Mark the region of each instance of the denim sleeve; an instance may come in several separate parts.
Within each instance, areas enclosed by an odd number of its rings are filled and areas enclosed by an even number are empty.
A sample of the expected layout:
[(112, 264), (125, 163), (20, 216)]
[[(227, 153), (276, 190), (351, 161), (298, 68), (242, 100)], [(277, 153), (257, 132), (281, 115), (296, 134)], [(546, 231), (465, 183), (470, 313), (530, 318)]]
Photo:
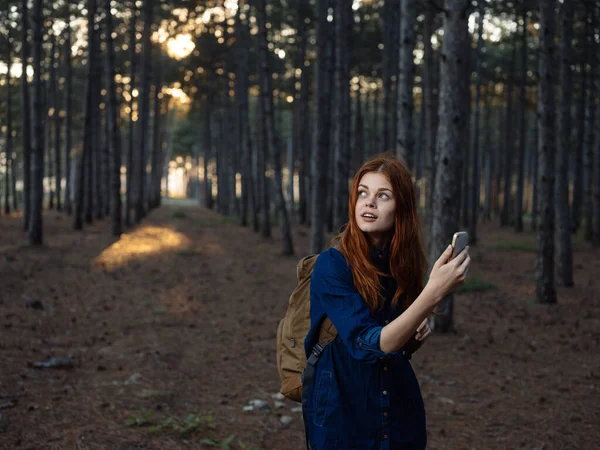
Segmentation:
[(340, 337), (353, 357), (359, 360), (372, 363), (387, 354), (380, 349), (380, 338), (382, 328), (371, 315), (370, 310), (354, 287), (350, 269), (341, 253), (333, 248), (321, 253), (317, 260), (311, 278), (311, 284), (310, 288), (311, 302), (318, 302), (323, 311), (330, 319), (337, 330)]

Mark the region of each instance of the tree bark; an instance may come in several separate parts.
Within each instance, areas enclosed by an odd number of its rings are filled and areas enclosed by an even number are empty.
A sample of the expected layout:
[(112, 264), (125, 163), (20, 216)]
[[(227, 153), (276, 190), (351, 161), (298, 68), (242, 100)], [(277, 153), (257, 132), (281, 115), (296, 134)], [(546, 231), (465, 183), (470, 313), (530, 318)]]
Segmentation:
[(492, 130), (491, 125), (491, 115), (492, 110), (491, 101), (491, 95), (490, 87), (488, 86), (485, 98), (485, 110), (484, 121), (485, 139), (484, 143), (485, 153), (485, 171), (484, 194), (484, 203), (483, 216), (486, 221), (491, 220), (491, 213), (492, 179), (493, 167), (492, 163), (493, 159), (493, 151), (491, 143)]
[(556, 118), (554, 92), (555, 75), (553, 55), (555, 51), (553, 42), (555, 31), (555, 0), (540, 0), (540, 44), (538, 118), (540, 130), (538, 150), (540, 177), (540, 220), (537, 238), (538, 246), (536, 264), (536, 300), (540, 303), (556, 303), (556, 295), (554, 279), (554, 189), (556, 148), (555, 137)]
[(58, 85), (56, 77), (56, 69), (55, 64), (57, 47), (56, 42), (56, 38), (52, 32), (51, 34), (51, 39), (52, 45), (50, 61), (50, 87), (51, 91), (53, 112), (51, 125), (54, 129), (53, 138), (54, 136), (54, 161), (50, 163), (54, 165), (54, 177), (55, 191), (56, 207), (57, 211), (62, 211), (61, 192), (61, 181), (62, 177), (61, 166), (60, 135), (60, 118), (59, 113), (60, 109), (59, 104)]
[(593, 170), (593, 152), (597, 144), (596, 135), (596, 101), (599, 91), (598, 86), (595, 80), (598, 75), (598, 57), (596, 53), (599, 50), (594, 38), (597, 22), (596, 7), (586, 7), (591, 32), (589, 36), (589, 45), (587, 53), (590, 65), (590, 83), (588, 108), (586, 128), (587, 132), (587, 140), (585, 148), (583, 166), (584, 173), (583, 178), (585, 180), (583, 213), (584, 219), (584, 239), (591, 242), (593, 235), (593, 228), (592, 224), (593, 214), (593, 192), (592, 188), (593, 184), (592, 180)]
[(479, 127), (482, 77), (481, 71), (483, 52), (483, 18), (485, 13), (484, 2), (479, 2), (478, 33), (478, 39), (476, 51), (476, 86), (475, 101), (474, 122), (473, 126), (474, 130), (474, 139), (472, 151), (472, 161), (473, 167), (472, 177), (471, 210), (469, 217), (469, 239), (470, 245), (476, 245), (477, 241), (477, 221), (479, 216), (480, 198), (480, 180), (479, 143), (479, 138), (480, 132)]
[(334, 171), (333, 220), (333, 227), (338, 230), (348, 219), (348, 178), (350, 154), (347, 128), (348, 120), (347, 106), (349, 103), (349, 84), (350, 78), (349, 69), (348, 28), (346, 24), (348, 17), (347, 8), (352, 5), (348, 2), (337, 1), (335, 12), (335, 64), (334, 87), (333, 134)]
[(317, 22), (316, 27), (317, 43), (315, 64), (316, 66), (314, 118), (311, 175), (311, 253), (320, 253), (324, 247), (325, 201), (328, 195), (329, 150), (330, 119), (328, 95), (330, 91), (329, 86), (329, 79), (327, 69), (327, 4), (327, 0), (317, 0)]
[(14, 170), (11, 170), (14, 166), (12, 143), (12, 101), (11, 78), (12, 56), (12, 46), (10, 33), (9, 29), (9, 36), (7, 40), (7, 48), (8, 46), (7, 57), (6, 92), (7, 101), (6, 102), (6, 128), (5, 151), (5, 202), (4, 209), (6, 214), (10, 214), (10, 203), (9, 199), (10, 195), (10, 178), (12, 178), (12, 184), (14, 184)]
[(129, 126), (126, 176), (126, 196), (125, 219), (125, 224), (127, 227), (131, 226), (131, 211), (134, 207), (134, 198), (133, 194), (134, 184), (134, 154), (135, 134), (134, 105), (134, 99), (133, 92), (135, 88), (136, 68), (136, 62), (137, 58), (136, 49), (136, 1), (131, 1), (131, 17), (129, 25), (129, 41), (131, 68), (130, 73), (130, 99), (129, 106), (130, 110), (129, 117)]
[(154, 108), (153, 119), (153, 140), (151, 160), (151, 174), (149, 200), (149, 209), (153, 209), (160, 206), (161, 183), (163, 166), (161, 130), (161, 101), (159, 95), (162, 88), (162, 76), (160, 48), (155, 46), (154, 48), (155, 52), (153, 64), (154, 66), (154, 95), (153, 104)]
[(517, 55), (516, 48), (516, 40), (512, 44), (512, 52), (510, 67), (508, 75), (506, 117), (505, 121), (504, 172), (504, 187), (503, 202), (500, 221), (501, 226), (508, 226), (511, 219), (510, 216), (510, 203), (512, 182), (513, 150), (514, 145), (513, 124), (513, 91), (516, 68), (516, 59)]
[[(88, 67), (85, 114), (83, 146), (77, 162), (76, 175), (74, 220), (73, 225), (74, 229), (78, 230), (83, 228), (83, 223), (84, 207), (84, 203), (89, 203), (92, 201), (90, 193), (90, 168), (92, 154), (91, 150), (92, 140), (92, 135), (91, 130), (93, 121), (94, 95), (94, 74), (96, 70), (96, 60), (94, 55), (96, 34), (93, 26), (88, 26)], [(88, 0), (88, 24), (94, 23), (97, 4), (95, 0)], [(85, 212), (87, 222), (90, 217), (90, 209), (88, 206)], [(83, 202), (85, 197), (88, 202)]]
[(397, 134), (395, 146), (396, 154), (403, 159), (410, 169), (414, 172), (415, 168), (414, 159), (414, 152), (413, 113), (414, 107), (413, 90), (415, 73), (414, 58), (413, 54), (415, 46), (415, 27), (417, 16), (415, 0), (402, 0), (401, 4), (400, 23), (399, 68), (399, 74), (397, 86), (397, 101), (396, 108), (398, 112), (397, 129)]
[(153, 15), (153, 0), (144, 0), (143, 10), (144, 18), (144, 27), (142, 35), (142, 46), (141, 89), (139, 103), (140, 133), (140, 149), (137, 155), (136, 167), (138, 171), (138, 175), (136, 180), (137, 184), (134, 220), (138, 224), (146, 214), (145, 205), (146, 175), (146, 158), (148, 153), (149, 141), (149, 111), (150, 89), (151, 53), (151, 45), (150, 38)]
[(67, 24), (65, 30), (64, 53), (65, 75), (65, 164), (65, 178), (66, 182), (65, 187), (64, 207), (68, 215), (72, 215), (71, 169), (72, 133), (72, 68), (71, 45), (71, 32), (69, 23), (70, 19), (70, 11), (67, 9)]
[(515, 207), (515, 229), (518, 233), (523, 231), (523, 206), (525, 167), (525, 153), (527, 129), (526, 122), (526, 98), (527, 76), (527, 10), (523, 8), (522, 17), (521, 48), (521, 65), (520, 88), (519, 115), (519, 132), (518, 177), (516, 198)]
[(31, 213), (29, 225), (29, 244), (38, 246), (43, 244), (43, 219), (42, 215), (43, 203), (44, 152), (44, 139), (43, 116), (41, 68), (42, 52), (43, 16), (42, 5), (42, 0), (34, 0), (33, 7), (33, 68), (34, 72), (33, 85), (34, 89), (33, 102), (33, 136), (31, 178)]
[(423, 23), (424, 66), (423, 69), (423, 99), (425, 111), (425, 140), (424, 144), (425, 160), (425, 175), (427, 182), (426, 217), (426, 224), (425, 229), (430, 230), (431, 228), (433, 201), (435, 186), (435, 181), (436, 157), (435, 159), (437, 129), (436, 124), (437, 109), (435, 104), (434, 91), (434, 79), (436, 78), (434, 73), (437, 67), (434, 61), (431, 40), (433, 34), (434, 20), (434, 13), (433, 6), (429, 5), (425, 10), (425, 15)]
[(565, 2), (561, 6), (560, 72), (560, 93), (558, 109), (558, 120), (557, 120), (559, 144), (556, 162), (557, 167), (556, 178), (556, 217), (558, 233), (558, 280), (565, 286), (573, 286), (573, 271), (571, 237), (570, 217), (569, 212), (569, 154), (571, 147), (571, 129), (572, 123), (571, 112), (573, 75), (571, 71), (574, 7), (571, 2)]
[(539, 210), (538, 201), (539, 195), (538, 188), (539, 184), (538, 181), (539, 177), (538, 168), (538, 157), (539, 135), (539, 130), (538, 119), (534, 123), (534, 141), (533, 145), (534, 149), (532, 157), (531, 189), (531, 202), (532, 206), (531, 219), (531, 231), (537, 231), (538, 223), (538, 214)]
[[(432, 244), (430, 248), (430, 263), (435, 261), (451, 241), (452, 236), (458, 227), (458, 206), (456, 200), (460, 194), (460, 187), (462, 176), (462, 151), (468, 138), (465, 134), (468, 118), (468, 68), (463, 56), (469, 51), (469, 37), (467, 21), (468, 0), (445, 0), (444, 39), (441, 52), (441, 71), (445, 76), (441, 78), (439, 104), (439, 123), (437, 139), (437, 150), (438, 158), (433, 206), (432, 237)], [(452, 328), (453, 318), (453, 293), (442, 300), (433, 319), (433, 328), (442, 332), (447, 332)]]
[(116, 94), (115, 77), (115, 56), (112, 35), (113, 28), (111, 8), (111, 0), (105, 0), (106, 28), (106, 84), (108, 97), (106, 119), (108, 126), (108, 133), (107, 137), (110, 159), (110, 168), (109, 172), (110, 182), (110, 200), (111, 232), (113, 236), (119, 236), (122, 231), (122, 224), (121, 185), (121, 141), (120, 130), (118, 126), (118, 106)]
[(259, 28), (259, 37), (260, 41), (259, 50), (260, 74), (260, 95), (264, 110), (266, 126), (266, 146), (274, 165), (274, 176), (276, 203), (279, 214), (279, 220), (283, 241), (283, 255), (292, 255), (294, 251), (288, 215), (283, 194), (281, 160), (279, 139), (275, 129), (275, 123), (273, 111), (272, 82), (271, 73), (268, 64), (268, 40), (266, 24), (267, 23), (266, 0), (259, 0), (257, 7), (257, 20)]
[(21, 58), (23, 66), (20, 83), (21, 101), (21, 117), (23, 145), (22, 151), (23, 155), (23, 229), (28, 232), (30, 223), (31, 211), (31, 202), (32, 196), (31, 192), (32, 184), (31, 178), (32, 160), (31, 125), (30, 99), (26, 68), (28, 64), (29, 58), (28, 30), (29, 26), (27, 15), (27, 0), (21, 0)]
[(583, 171), (583, 156), (585, 140), (586, 126), (587, 86), (587, 67), (590, 27), (589, 21), (586, 16), (582, 19), (585, 20), (584, 34), (579, 39), (584, 51), (581, 52), (581, 59), (579, 63), (581, 77), (579, 102), (577, 104), (577, 140), (575, 144), (573, 191), (573, 197), (571, 213), (572, 228), (572, 232), (576, 233), (579, 229), (581, 220), (582, 210), (582, 200), (584, 196)]
[(309, 78), (309, 69), (307, 57), (308, 31), (305, 21), (308, 15), (308, 5), (304, 2), (298, 2), (298, 39), (299, 51), (298, 66), (301, 70), (300, 81), (300, 89), (297, 110), (298, 125), (297, 130), (299, 140), (298, 151), (299, 183), (299, 220), (300, 224), (307, 224), (308, 220), (309, 190), (310, 184), (309, 180), (310, 170), (309, 164), (310, 158), (309, 110), (309, 94), (308, 90)]
[(383, 13), (381, 21), (383, 33), (383, 42), (384, 46), (383, 51), (382, 66), (383, 88), (383, 135), (382, 142), (383, 146), (381, 151), (391, 151), (394, 147), (396, 123), (397, 117), (394, 113), (395, 107), (395, 102), (392, 102), (393, 94), (396, 89), (398, 70), (398, 53), (397, 48), (399, 37), (399, 15), (400, 3), (396, 0), (384, 0)]

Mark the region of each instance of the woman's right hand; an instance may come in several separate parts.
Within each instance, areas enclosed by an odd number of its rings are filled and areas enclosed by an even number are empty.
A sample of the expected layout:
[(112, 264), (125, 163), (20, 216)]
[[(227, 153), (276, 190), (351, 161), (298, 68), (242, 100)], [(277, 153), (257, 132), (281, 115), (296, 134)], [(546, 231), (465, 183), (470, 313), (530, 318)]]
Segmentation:
[(450, 245), (442, 254), (435, 263), (431, 271), (427, 287), (433, 290), (438, 301), (439, 302), (448, 294), (463, 283), (468, 272), (471, 259), (468, 253), (469, 248), (468, 246), (452, 260), (451, 258), (453, 249)]

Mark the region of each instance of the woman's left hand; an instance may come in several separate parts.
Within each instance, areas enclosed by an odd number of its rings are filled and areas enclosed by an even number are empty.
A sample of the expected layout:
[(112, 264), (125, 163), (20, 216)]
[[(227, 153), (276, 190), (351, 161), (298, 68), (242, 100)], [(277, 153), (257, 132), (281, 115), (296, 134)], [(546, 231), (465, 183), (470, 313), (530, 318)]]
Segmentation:
[(418, 326), (417, 331), (415, 338), (418, 341), (422, 342), (431, 334), (431, 330), (428, 324), (428, 320), (427, 318)]

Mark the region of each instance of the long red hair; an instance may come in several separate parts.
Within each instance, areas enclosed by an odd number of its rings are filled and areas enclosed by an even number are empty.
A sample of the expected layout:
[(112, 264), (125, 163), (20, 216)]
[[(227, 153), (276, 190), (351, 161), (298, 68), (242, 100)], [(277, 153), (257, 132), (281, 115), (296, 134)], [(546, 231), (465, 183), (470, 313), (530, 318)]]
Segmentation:
[(349, 220), (343, 231), (333, 238), (332, 243), (337, 242), (338, 248), (349, 264), (353, 274), (354, 286), (362, 296), (372, 313), (381, 308), (384, 301), (380, 292), (379, 276), (388, 276), (377, 269), (370, 260), (368, 237), (359, 227), (356, 219), (355, 210), (358, 197), (358, 187), (361, 179), (367, 172), (377, 172), (383, 174), (391, 184), (395, 200), (396, 215), (392, 238), (390, 244), (389, 255), (391, 276), (397, 281), (398, 287), (394, 295), (392, 303), (395, 308), (399, 305), (401, 294), (406, 293), (402, 301), (404, 308), (408, 307), (422, 291), (427, 263), (424, 249), (420, 223), (417, 211), (416, 198), (410, 171), (404, 163), (390, 152), (375, 156), (364, 163), (356, 173), (353, 180), (349, 198)]

